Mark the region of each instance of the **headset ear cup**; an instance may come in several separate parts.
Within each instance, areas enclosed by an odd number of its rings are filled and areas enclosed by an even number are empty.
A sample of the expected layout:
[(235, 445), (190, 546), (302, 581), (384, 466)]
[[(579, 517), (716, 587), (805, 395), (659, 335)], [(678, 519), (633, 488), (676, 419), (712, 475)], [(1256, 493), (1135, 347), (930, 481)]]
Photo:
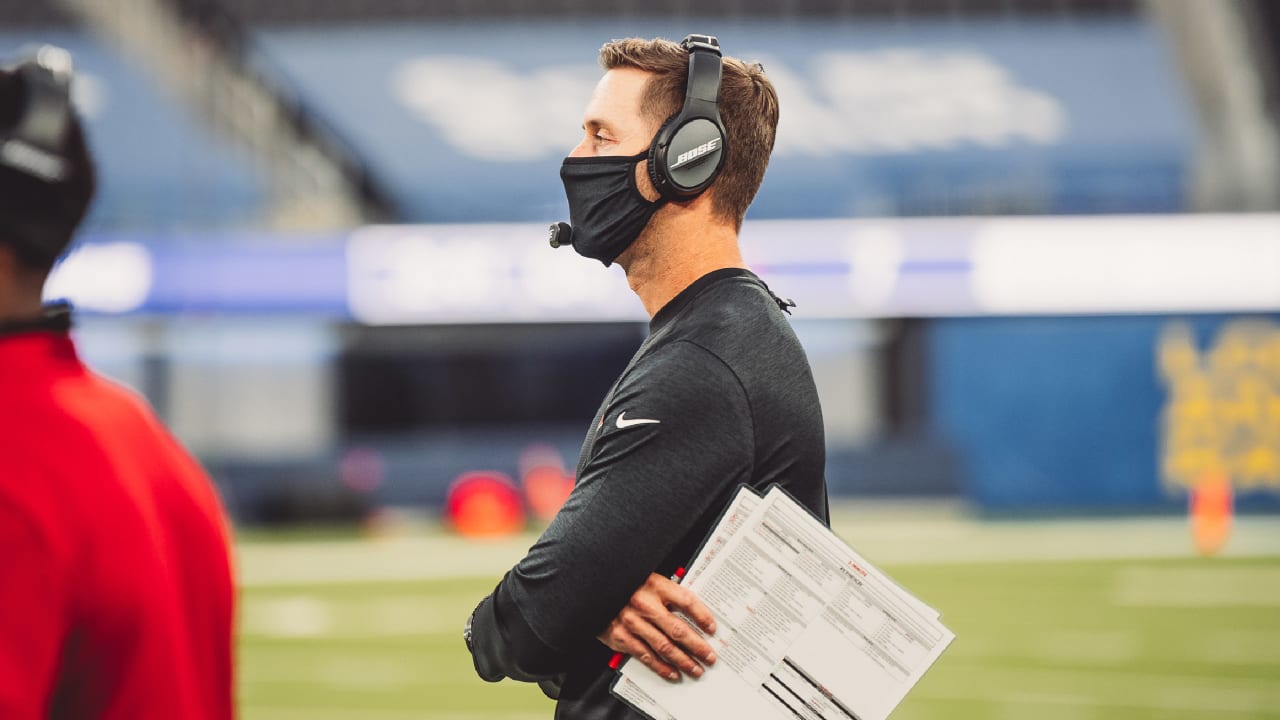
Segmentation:
[(672, 193), (672, 183), (667, 158), (673, 127), (681, 115), (677, 113), (667, 119), (655, 134), (648, 153), (648, 170), (650, 179), (653, 185), (663, 198), (672, 199), (677, 196)]
[(726, 138), (723, 128), (709, 118), (693, 117), (681, 121), (671, 134), (669, 142), (664, 149), (665, 161), (662, 165), (669, 191), (675, 197), (690, 199), (698, 196), (709, 187), (718, 175), (726, 158)]
[(649, 151), (651, 181), (662, 195), (669, 200), (687, 200), (698, 196), (710, 186), (721, 170), (726, 157), (727, 139), (722, 125), (706, 117), (686, 117), (683, 113), (661, 126)]

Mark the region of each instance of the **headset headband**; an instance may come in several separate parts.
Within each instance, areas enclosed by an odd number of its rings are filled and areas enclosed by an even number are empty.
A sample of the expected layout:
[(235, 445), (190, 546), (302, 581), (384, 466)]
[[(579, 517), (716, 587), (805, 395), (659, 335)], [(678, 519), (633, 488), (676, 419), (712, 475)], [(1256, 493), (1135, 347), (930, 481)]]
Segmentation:
[(722, 70), (721, 52), (717, 39), (708, 35), (690, 35), (681, 42), (681, 47), (689, 52), (689, 66), (686, 96), (682, 113), (687, 117), (705, 117), (716, 121), (720, 120), (718, 105)]

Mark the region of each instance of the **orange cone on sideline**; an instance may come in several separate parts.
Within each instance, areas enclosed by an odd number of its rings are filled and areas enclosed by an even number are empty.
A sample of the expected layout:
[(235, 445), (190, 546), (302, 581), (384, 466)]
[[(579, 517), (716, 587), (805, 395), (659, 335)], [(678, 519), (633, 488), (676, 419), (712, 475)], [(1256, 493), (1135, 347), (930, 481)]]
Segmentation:
[(526, 524), (526, 517), (518, 489), (508, 476), (497, 472), (470, 472), (459, 476), (451, 485), (447, 493), (445, 507), (445, 518), (448, 524), (461, 535), (469, 537), (497, 537), (509, 535), (522, 531)]

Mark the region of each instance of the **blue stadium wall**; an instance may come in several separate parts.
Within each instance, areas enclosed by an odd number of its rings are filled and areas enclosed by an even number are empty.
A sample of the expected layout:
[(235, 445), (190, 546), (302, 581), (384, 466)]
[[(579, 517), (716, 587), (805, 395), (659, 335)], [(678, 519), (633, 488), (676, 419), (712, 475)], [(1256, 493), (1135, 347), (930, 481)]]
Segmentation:
[[(1202, 316), (1041, 317), (933, 319), (928, 326), (927, 378), (932, 428), (958, 450), (963, 494), (979, 507), (992, 512), (1175, 510), (1184, 507), (1200, 472), (1220, 467), (1235, 487), (1241, 509), (1278, 509), (1280, 497), (1280, 315)], [(1169, 364), (1180, 358), (1187, 362), (1175, 371)]]

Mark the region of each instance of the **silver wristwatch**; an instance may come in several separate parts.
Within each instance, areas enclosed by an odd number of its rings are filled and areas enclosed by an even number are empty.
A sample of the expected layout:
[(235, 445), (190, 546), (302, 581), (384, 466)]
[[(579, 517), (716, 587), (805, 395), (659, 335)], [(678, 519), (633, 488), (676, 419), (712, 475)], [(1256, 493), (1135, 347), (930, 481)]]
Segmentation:
[(463, 638), (469, 652), (473, 652), (472, 626), (475, 612), (473, 611), (468, 617), (464, 625), (463, 632)]

